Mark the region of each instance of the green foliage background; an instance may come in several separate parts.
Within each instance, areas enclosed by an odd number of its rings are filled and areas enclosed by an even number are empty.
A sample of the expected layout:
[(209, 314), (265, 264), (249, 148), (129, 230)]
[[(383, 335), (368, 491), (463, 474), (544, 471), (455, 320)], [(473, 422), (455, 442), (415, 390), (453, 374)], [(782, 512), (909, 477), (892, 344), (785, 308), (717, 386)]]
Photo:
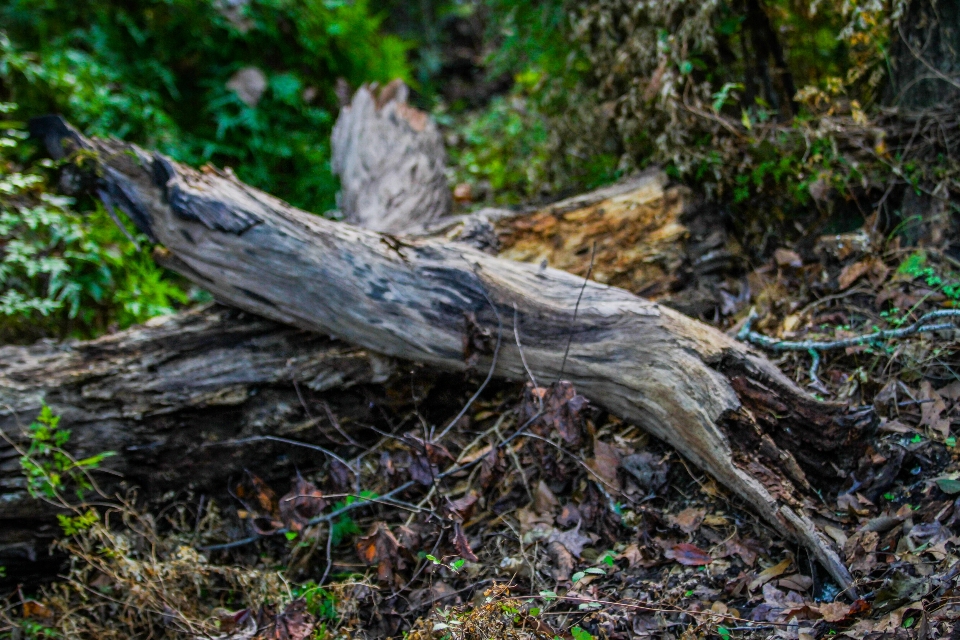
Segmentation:
[[(0, 5), (0, 21), (9, 37), (0, 50), (0, 68), (7, 97), (29, 113), (62, 112), (91, 135), (113, 135), (155, 147), (181, 161), (196, 164), (207, 162), (233, 167), (240, 178), (308, 210), (321, 212), (332, 207), (337, 186), (329, 170), (329, 134), (337, 108), (335, 85), (338, 77), (357, 87), (361, 82), (408, 78), (405, 43), (380, 31), (380, 21), (365, 0), (202, 0), (153, 0), (76, 2), (68, 0), (15, 0)], [(256, 67), (265, 73), (268, 87), (256, 106), (247, 105), (226, 85), (233, 74), (246, 67)]]
[[(72, 203), (50, 195), (44, 179), (50, 169), (36, 164), (21, 123), (30, 116), (57, 111), (92, 135), (113, 135), (156, 148), (186, 163), (231, 166), (241, 179), (320, 215), (334, 208), (338, 185), (329, 168), (329, 135), (338, 107), (337, 85), (404, 78), (414, 88), (419, 105), (431, 110), (447, 134), (452, 183), (469, 183), (475, 204), (513, 205), (546, 200), (593, 188), (655, 163), (730, 211), (742, 230), (742, 241), (763, 251), (806, 216), (824, 230), (830, 224), (857, 226), (881, 193), (893, 219), (905, 185), (920, 193), (957, 191), (959, 168), (907, 158), (879, 125), (879, 104), (889, 68), (890, 37), (906, 0), (427, 0), (410, 4), (395, 0), (129, 0), (125, 1), (11, 0), (0, 4), (0, 102), (6, 103), (0, 157), (5, 176), (0, 187), (0, 340), (27, 340), (42, 336), (89, 336), (173, 310), (204, 296), (158, 268), (94, 203)], [(447, 91), (456, 56), (474, 66), (472, 82), (497, 88), (468, 101)], [(227, 85), (238, 71), (253, 68), (262, 72), (266, 85), (258, 101), (245, 102)], [(782, 51), (764, 51), (764, 33), (776, 34)]]

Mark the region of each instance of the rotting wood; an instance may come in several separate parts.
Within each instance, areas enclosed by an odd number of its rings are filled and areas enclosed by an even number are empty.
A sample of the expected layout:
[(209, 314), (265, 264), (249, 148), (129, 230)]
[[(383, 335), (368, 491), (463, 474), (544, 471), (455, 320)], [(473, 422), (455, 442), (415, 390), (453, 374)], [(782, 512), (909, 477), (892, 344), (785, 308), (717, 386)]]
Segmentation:
[[(108, 199), (123, 209), (143, 232), (160, 242), (176, 257), (181, 272), (229, 304), (292, 326), (330, 334), (381, 353), (419, 361), (447, 370), (464, 370), (463, 343), (469, 320), (496, 334), (499, 317), (509, 335), (516, 332), (524, 351), (505, 340), (494, 373), (517, 381), (527, 377), (522, 355), (539, 381), (569, 379), (585, 397), (670, 443), (689, 460), (724, 484), (779, 530), (800, 540), (845, 589), (853, 583), (830, 540), (820, 534), (804, 510), (802, 482), (798, 485), (780, 469), (792, 453), (780, 448), (784, 435), (776, 431), (760, 438), (755, 450), (735, 451), (725, 431), (751, 424), (762, 431), (767, 426), (751, 417), (763, 409), (777, 416), (814, 406), (848, 446), (856, 443), (863, 420), (848, 418), (845, 407), (812, 401), (763, 356), (713, 328), (620, 289), (581, 279), (556, 269), (498, 259), (460, 244), (385, 235), (317, 218), (214, 170), (199, 172), (131, 145), (115, 141), (88, 140), (50, 119), (33, 127), (52, 131), (58, 127), (69, 148), (84, 147), (99, 157), (99, 183)], [(766, 393), (740, 396), (732, 378), (742, 377)], [(576, 325), (572, 322), (576, 302), (582, 293)], [(572, 334), (569, 359), (563, 354)]]
[(584, 274), (593, 261), (593, 280), (630, 291), (695, 317), (714, 317), (720, 312), (730, 314), (740, 300), (730, 292), (742, 289), (745, 270), (740, 247), (727, 231), (722, 211), (698, 200), (684, 186), (670, 185), (664, 172), (654, 168), (607, 187), (530, 210), (482, 209), (470, 215), (452, 216), (413, 225), (406, 234), (466, 243), (506, 259), (550, 266), (576, 274)]

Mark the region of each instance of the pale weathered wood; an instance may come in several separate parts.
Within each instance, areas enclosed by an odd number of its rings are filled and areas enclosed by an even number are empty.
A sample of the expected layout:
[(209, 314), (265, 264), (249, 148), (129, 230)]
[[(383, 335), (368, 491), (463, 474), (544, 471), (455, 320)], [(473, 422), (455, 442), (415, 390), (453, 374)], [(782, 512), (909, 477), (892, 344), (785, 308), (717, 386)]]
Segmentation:
[(332, 169), (341, 179), (340, 207), (347, 222), (382, 232), (401, 233), (416, 223), (426, 223), (450, 212), (452, 202), (445, 171), (445, 152), (442, 135), (429, 115), (407, 105), (408, 88), (398, 79), (377, 92), (376, 86), (362, 86), (355, 94), (350, 105), (342, 109), (332, 133)]
[[(816, 531), (801, 500), (809, 481), (793, 454), (779, 443), (815, 445), (838, 457), (859, 432), (844, 420), (843, 408), (815, 402), (789, 381), (769, 361), (719, 331), (662, 306), (617, 289), (550, 268), (499, 259), (462, 245), (428, 240), (401, 239), (317, 218), (215, 171), (198, 172), (163, 157), (117, 141), (89, 141), (69, 131), (68, 145), (87, 147), (100, 158), (99, 180), (109, 199), (123, 208), (140, 229), (160, 241), (176, 258), (181, 272), (225, 302), (286, 324), (330, 334), (384, 354), (416, 360), (455, 372), (465, 369), (463, 346), (474, 317), (482, 330), (496, 334), (501, 323), (505, 340), (494, 370), (498, 376), (519, 381), (532, 374), (539, 383), (568, 378), (586, 397), (664, 440), (751, 505), (765, 519), (805, 544), (843, 586), (850, 586), (850, 577), (831, 542)], [(730, 436), (741, 446), (734, 450)]]

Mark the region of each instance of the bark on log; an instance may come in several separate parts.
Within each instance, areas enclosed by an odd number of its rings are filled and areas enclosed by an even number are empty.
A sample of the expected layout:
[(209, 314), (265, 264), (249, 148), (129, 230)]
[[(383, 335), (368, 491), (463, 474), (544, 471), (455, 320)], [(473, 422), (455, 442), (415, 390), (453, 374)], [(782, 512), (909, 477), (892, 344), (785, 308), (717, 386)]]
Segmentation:
[[(71, 431), (70, 450), (81, 458), (107, 450), (118, 453), (105, 466), (120, 474), (125, 483), (157, 496), (169, 490), (224, 493), (227, 477), (253, 467), (262, 475), (289, 478), (297, 468), (317, 467), (323, 454), (269, 442), (232, 446), (210, 446), (222, 442), (266, 434), (328, 445), (340, 438), (321, 410), (311, 420), (302, 409), (300, 395), (308, 402), (322, 392), (332, 411), (347, 428), (379, 422), (369, 402), (392, 369), (390, 360), (340, 342), (231, 309), (214, 307), (154, 320), (146, 325), (89, 342), (63, 343), (42, 342), (29, 347), (7, 346), (0, 349), (0, 430), (20, 446), (26, 445), (23, 427), (32, 421), (44, 403), (49, 405)], [(10, 577), (42, 572), (32, 561), (42, 558), (56, 526), (50, 527), (52, 509), (28, 496), (16, 449), (0, 439), (0, 564), (8, 568)], [(118, 488), (111, 477), (97, 474), (104, 487)]]
[(341, 209), (347, 222), (382, 232), (401, 233), (415, 223), (426, 223), (449, 213), (452, 203), (445, 172), (445, 152), (442, 135), (429, 115), (406, 104), (408, 88), (397, 79), (374, 95), (375, 87), (361, 87), (354, 96), (350, 105), (343, 108), (334, 127), (332, 137), (332, 169), (341, 179)]
[[(804, 544), (845, 588), (852, 582), (832, 543), (819, 533), (803, 507), (810, 479), (791, 452), (799, 440), (838, 458), (849, 452), (863, 424), (852, 421), (841, 406), (816, 402), (783, 376), (771, 362), (726, 335), (674, 311), (624, 291), (549, 268), (499, 259), (462, 245), (429, 240), (403, 239), (324, 220), (296, 209), (213, 169), (199, 172), (129, 144), (85, 139), (63, 130), (70, 144), (92, 150), (99, 159), (99, 184), (109, 200), (119, 205), (142, 230), (170, 250), (180, 272), (232, 305), (290, 325), (337, 336), (380, 353), (424, 362), (445, 370), (463, 371), (465, 338), (476, 328), (496, 336), (501, 321), (505, 340), (494, 370), (499, 377), (521, 380), (531, 374), (543, 383), (566, 377), (589, 399), (658, 436), (740, 496), (768, 521)], [(515, 334), (523, 349), (508, 339)]]
[(883, 99), (889, 106), (898, 107), (907, 112), (918, 112), (938, 106), (945, 107), (955, 103), (960, 95), (958, 76), (960, 72), (960, 0), (909, 0), (904, 3), (902, 16), (890, 33), (889, 62), (887, 83)]

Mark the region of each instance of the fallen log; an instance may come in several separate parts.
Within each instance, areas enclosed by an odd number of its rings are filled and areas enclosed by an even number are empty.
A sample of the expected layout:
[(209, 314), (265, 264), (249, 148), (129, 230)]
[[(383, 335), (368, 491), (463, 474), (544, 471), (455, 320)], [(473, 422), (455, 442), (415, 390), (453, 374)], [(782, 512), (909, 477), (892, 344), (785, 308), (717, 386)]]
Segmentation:
[(105, 488), (118, 489), (116, 479), (156, 497), (168, 491), (224, 494), (227, 478), (251, 467), (266, 477), (288, 478), (299, 468), (315, 468), (323, 453), (263, 440), (251, 445), (212, 446), (267, 435), (321, 444), (343, 441), (324, 411), (304, 409), (304, 403), (322, 397), (342, 428), (357, 430), (357, 423), (375, 424), (379, 421), (370, 399), (383, 399), (377, 390), (392, 372), (392, 361), (347, 344), (227, 308), (215, 306), (157, 319), (141, 327), (87, 342), (41, 343), (28, 347), (10, 346), (0, 347), (0, 425), (6, 440), (0, 440), (0, 564), (19, 579), (41, 571), (46, 548), (57, 530), (50, 506), (29, 496), (16, 448), (26, 448), (24, 429), (46, 403), (71, 431), (70, 449), (79, 459), (105, 451), (117, 452), (107, 465), (116, 476), (97, 476)]
[[(99, 478), (107, 493), (133, 485), (147, 498), (182, 489), (225, 499), (229, 480), (249, 468), (282, 486), (295, 469), (306, 470), (317, 467), (317, 452), (277, 442), (248, 440), (265, 436), (293, 437), (305, 444), (338, 445), (344, 440), (323, 417), (325, 403), (346, 429), (377, 422), (365, 399), (407, 398), (397, 377), (382, 381), (398, 364), (392, 360), (214, 305), (162, 319), (90, 342), (50, 343), (0, 349), (0, 428), (20, 447), (26, 446), (23, 429), (47, 403), (72, 432), (70, 449), (81, 457), (112, 450), (108, 466), (118, 475)], [(639, 281), (665, 295), (671, 304), (690, 304), (691, 313), (711, 313), (719, 302), (716, 291), (705, 290), (704, 281), (723, 279), (731, 262), (712, 212), (695, 206), (683, 188), (667, 187), (662, 173), (649, 172), (615, 185), (531, 211), (484, 210), (476, 214), (427, 220), (411, 215), (407, 227), (414, 233), (464, 242), (494, 253), (499, 246), (514, 259), (558, 264), (569, 270), (585, 272), (589, 261), (596, 263), (595, 278), (603, 280), (608, 272), (622, 285)], [(16, 450), (0, 440), (0, 564), (16, 576), (53, 574), (58, 567), (44, 565), (47, 547), (57, 531), (49, 506), (28, 497)], [(458, 379), (447, 403), (458, 412), (457, 398), (473, 393)], [(596, 256), (586, 255), (575, 241), (603, 243)], [(676, 282), (700, 284), (694, 291), (673, 295)], [(214, 448), (218, 443), (244, 440), (243, 449)], [(429, 372), (421, 371), (417, 377), (427, 389), (435, 382)], [(428, 191), (436, 186), (426, 182), (408, 190)], [(393, 414), (408, 407), (392, 406)], [(434, 392), (430, 405), (439, 404)]]
[[(564, 377), (592, 401), (661, 438), (737, 494), (769, 522), (804, 544), (845, 588), (852, 581), (831, 542), (819, 533), (806, 513), (804, 499), (813, 496), (811, 483), (829, 479), (829, 460), (853, 454), (866, 421), (862, 415), (849, 416), (843, 406), (816, 402), (787, 379), (767, 359), (722, 333), (670, 309), (623, 291), (544, 266), (501, 260), (461, 244), (380, 234), (318, 218), (237, 181), (231, 174), (209, 169), (200, 172), (124, 142), (85, 139), (59, 121), (47, 120), (34, 126), (51, 139), (62, 138), (70, 151), (82, 149), (98, 157), (96, 183), (106, 201), (121, 207), (140, 230), (166, 247), (168, 264), (228, 304), (289, 325), (334, 336), (383, 354), (419, 361), (447, 370), (465, 370), (464, 345), (472, 333), (507, 336), (492, 368), (497, 376), (515, 380), (530, 378), (545, 384)], [(481, 354), (481, 367), (493, 365), (494, 353)]]

